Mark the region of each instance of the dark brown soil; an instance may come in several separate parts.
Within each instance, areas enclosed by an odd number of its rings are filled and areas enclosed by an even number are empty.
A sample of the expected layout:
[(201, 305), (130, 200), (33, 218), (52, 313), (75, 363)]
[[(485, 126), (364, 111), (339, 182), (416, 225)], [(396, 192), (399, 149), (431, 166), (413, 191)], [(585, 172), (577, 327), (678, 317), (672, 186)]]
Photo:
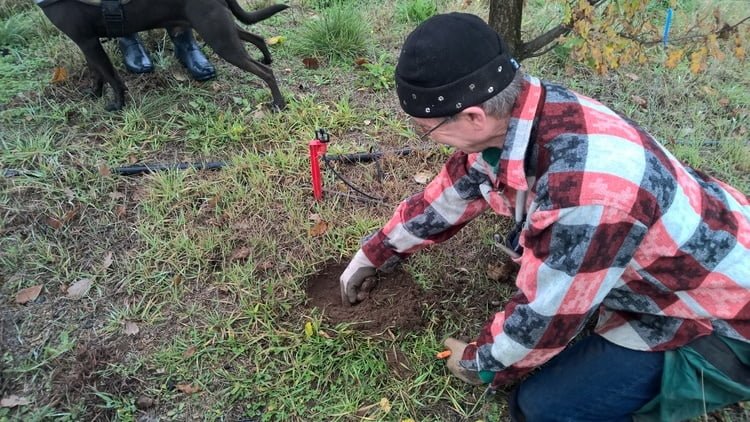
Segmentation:
[[(382, 333), (389, 329), (404, 332), (414, 331), (424, 326), (423, 309), (435, 303), (434, 298), (414, 283), (411, 275), (399, 269), (387, 274), (379, 274), (377, 284), (372, 291), (369, 298), (354, 306), (341, 304), (339, 277), (346, 267), (347, 263), (330, 262), (322, 270), (306, 281), (307, 307), (321, 309), (325, 320), (331, 324), (350, 323), (354, 329), (370, 334)], [(393, 366), (401, 366), (396, 362)], [(394, 363), (399, 359), (393, 359)]]

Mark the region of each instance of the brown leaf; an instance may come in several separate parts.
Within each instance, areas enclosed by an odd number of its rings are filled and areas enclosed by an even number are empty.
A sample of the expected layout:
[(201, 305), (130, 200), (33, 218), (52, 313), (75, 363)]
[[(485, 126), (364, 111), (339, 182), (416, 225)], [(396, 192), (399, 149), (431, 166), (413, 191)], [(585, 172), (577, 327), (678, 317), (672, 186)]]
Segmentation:
[(322, 220), (317, 222), (309, 229), (309, 235), (314, 237), (323, 235), (328, 229), (328, 224), (326, 221)]
[(260, 264), (259, 264), (257, 268), (263, 271), (266, 271), (275, 267), (275, 266), (274, 262), (270, 261), (265, 261)]
[(414, 176), (414, 181), (418, 183), (423, 185), (428, 183), (432, 178), (433, 177), (431, 173), (427, 171), (423, 171), (416, 173)]
[(356, 59), (355, 62), (356, 67), (364, 67), (365, 64), (369, 64), (370, 63), (368, 59), (363, 57), (360, 57)]
[(185, 383), (181, 383), (176, 385), (176, 389), (186, 394), (192, 394), (196, 393), (200, 391), (200, 387), (199, 386), (195, 386), (191, 384)]
[(722, 106), (724, 107), (728, 107), (730, 105), (730, 101), (728, 98), (724, 97), (724, 98), (719, 99), (718, 103)]
[(183, 357), (185, 358), (189, 358), (193, 356), (196, 352), (196, 347), (194, 346), (189, 346), (183, 353)]
[(121, 219), (126, 216), (126, 210), (127, 210), (125, 205), (118, 205), (115, 209), (114, 213), (117, 218)]
[(80, 210), (80, 206), (77, 206), (72, 209), (68, 211), (63, 215), (62, 220), (65, 223), (67, 223), (74, 219), (78, 214)]
[(17, 292), (16, 297), (16, 304), (25, 304), (36, 299), (41, 292), (43, 285), (37, 285), (27, 288), (23, 289)]
[(45, 223), (49, 226), (56, 230), (61, 228), (63, 226), (63, 222), (55, 217), (45, 217)]
[(230, 258), (230, 261), (233, 261), (245, 259), (249, 256), (251, 252), (250, 248), (245, 246), (237, 249), (233, 252)]
[(0, 408), (11, 408), (19, 406), (24, 406), (30, 404), (30, 400), (25, 397), (21, 397), (16, 395), (9, 395), (0, 399)]
[(109, 167), (108, 167), (106, 163), (101, 162), (97, 165), (97, 169), (100, 176), (107, 177), (111, 175), (111, 171)]
[(303, 65), (308, 69), (318, 69), (320, 65), (320, 64), (317, 58), (312, 57), (308, 57), (303, 59)]
[(133, 322), (129, 321), (125, 323), (124, 329), (124, 333), (127, 335), (135, 335), (139, 333), (139, 328), (137, 324)]
[(68, 73), (65, 67), (55, 67), (53, 71), (53, 74), (51, 82), (54, 83), (60, 83), (66, 81), (68, 78)]
[(648, 101), (645, 99), (641, 97), (634, 95), (632, 95), (631, 98), (632, 101), (638, 105), (644, 108), (646, 108), (648, 105)]
[(79, 299), (85, 296), (91, 287), (93, 282), (91, 279), (85, 278), (77, 281), (67, 288), (67, 297), (71, 299)]

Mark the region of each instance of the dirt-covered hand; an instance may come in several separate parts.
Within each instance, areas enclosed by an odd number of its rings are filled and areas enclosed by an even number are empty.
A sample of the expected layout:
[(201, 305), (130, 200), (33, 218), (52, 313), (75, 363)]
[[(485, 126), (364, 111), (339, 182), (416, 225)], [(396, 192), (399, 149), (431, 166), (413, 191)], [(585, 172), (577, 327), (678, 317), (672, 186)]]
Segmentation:
[(464, 350), (468, 344), (455, 338), (448, 337), (444, 342), (444, 344), (451, 352), (451, 353), (446, 363), (446, 365), (453, 375), (465, 382), (474, 385), (479, 385), (483, 384), (477, 372), (470, 371), (460, 366), (459, 362), (462, 358)]
[(343, 304), (355, 304), (365, 299), (369, 296), (369, 292), (375, 287), (375, 281), (376, 270), (372, 263), (360, 249), (356, 254), (340, 277), (340, 283), (341, 299)]

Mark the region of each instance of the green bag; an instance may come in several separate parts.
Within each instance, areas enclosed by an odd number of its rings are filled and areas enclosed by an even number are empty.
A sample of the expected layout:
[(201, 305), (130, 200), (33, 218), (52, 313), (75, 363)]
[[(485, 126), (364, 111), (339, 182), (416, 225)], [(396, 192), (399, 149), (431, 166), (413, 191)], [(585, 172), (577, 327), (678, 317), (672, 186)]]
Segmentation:
[(665, 352), (665, 360), (660, 394), (633, 415), (635, 421), (682, 421), (700, 416), (734, 403), (750, 400), (750, 343), (715, 335), (710, 335), (699, 339), (679, 349)]

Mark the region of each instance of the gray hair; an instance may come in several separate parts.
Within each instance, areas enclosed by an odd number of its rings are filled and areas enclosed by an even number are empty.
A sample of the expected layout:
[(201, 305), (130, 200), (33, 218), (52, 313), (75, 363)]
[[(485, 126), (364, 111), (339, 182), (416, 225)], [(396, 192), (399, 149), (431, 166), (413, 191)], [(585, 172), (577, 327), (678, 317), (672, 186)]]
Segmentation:
[(522, 70), (518, 69), (511, 83), (496, 95), (479, 105), (486, 113), (498, 118), (502, 118), (510, 115), (513, 107), (518, 96), (522, 90), (522, 82), (524, 75)]

